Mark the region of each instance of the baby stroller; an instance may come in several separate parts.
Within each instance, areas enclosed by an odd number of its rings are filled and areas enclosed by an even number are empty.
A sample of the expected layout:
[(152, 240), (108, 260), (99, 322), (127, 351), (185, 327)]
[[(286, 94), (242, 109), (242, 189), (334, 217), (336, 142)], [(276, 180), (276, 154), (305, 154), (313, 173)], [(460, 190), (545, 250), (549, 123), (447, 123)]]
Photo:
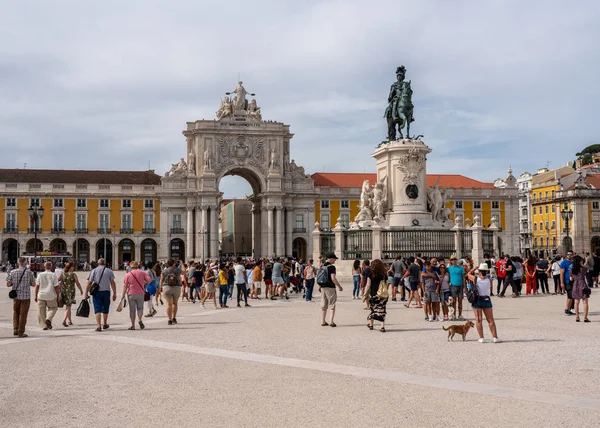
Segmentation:
[(298, 277), (294, 275), (293, 274), (290, 278), (291, 292), (298, 294), (304, 290), (304, 287), (302, 283)]

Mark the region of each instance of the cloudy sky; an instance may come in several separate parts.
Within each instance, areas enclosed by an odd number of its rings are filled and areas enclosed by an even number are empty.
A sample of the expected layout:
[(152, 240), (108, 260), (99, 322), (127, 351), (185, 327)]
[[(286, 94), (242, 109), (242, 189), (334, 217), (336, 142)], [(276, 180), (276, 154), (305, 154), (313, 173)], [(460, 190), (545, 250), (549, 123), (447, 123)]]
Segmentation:
[[(517, 174), (545, 166), (558, 167), (573, 159), (575, 151), (598, 141), (600, 122), (596, 116), (600, 96), (599, 77), (600, 3), (593, 1), (384, 1), (289, 1), (107, 0), (95, 2), (85, 0), (19, 1), (0, 0), (0, 167), (108, 169), (144, 170), (149, 166), (161, 174), (185, 154), (184, 122), (213, 118), (223, 92), (234, 89), (239, 73), (248, 91), (255, 92), (264, 118), (289, 124), (293, 133), (292, 157), (309, 172), (374, 172), (373, 147), (386, 137), (386, 124), (382, 117), (396, 66), (404, 64), (414, 91), (415, 117), (413, 128), (434, 150), (428, 161), (428, 172), (464, 174), (486, 182), (505, 175), (510, 163)], [(241, 196), (248, 187), (235, 178), (221, 183), (226, 196)]]

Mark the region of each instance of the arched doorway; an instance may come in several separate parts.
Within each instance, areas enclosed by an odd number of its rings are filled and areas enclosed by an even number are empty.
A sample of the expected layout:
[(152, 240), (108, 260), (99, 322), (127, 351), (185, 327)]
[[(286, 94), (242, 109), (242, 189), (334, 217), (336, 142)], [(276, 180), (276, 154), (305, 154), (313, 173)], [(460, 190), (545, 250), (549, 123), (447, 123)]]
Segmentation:
[(107, 266), (112, 268), (113, 254), (113, 244), (108, 238), (102, 238), (97, 241), (96, 245), (96, 249), (97, 259), (104, 258)]
[(59, 253), (63, 254), (67, 253), (67, 245), (65, 241), (63, 239), (57, 238), (58, 239), (53, 239), (50, 243), (49, 248), (50, 252), (55, 253)]
[(294, 239), (292, 249), (293, 247), (293, 252), (292, 256), (297, 259), (307, 260), (306, 259), (307, 244), (306, 242), (303, 238), (299, 238), (299, 237)]
[(131, 262), (131, 261), (135, 260), (135, 246), (134, 242), (130, 239), (127, 238), (120, 241), (119, 246), (119, 263)]
[(600, 253), (600, 237), (598, 236), (594, 236), (591, 240), (591, 253), (593, 254), (597, 254), (599, 251)]
[(156, 242), (152, 239), (148, 238), (141, 242), (141, 260), (147, 267), (151, 267), (149, 265), (157, 260), (157, 246)]
[[(38, 238), (36, 242), (34, 239), (31, 239), (27, 241), (26, 246), (26, 253), (42, 252), (43, 250), (43, 244), (41, 240), (39, 239)], [(36, 243), (35, 248), (34, 246), (34, 242)]]
[(2, 247), (2, 261), (5, 262), (9, 261), (14, 264), (17, 260), (19, 256), (19, 244), (17, 240), (12, 238), (4, 240)]
[(170, 248), (169, 255), (170, 253), (170, 258), (176, 260), (185, 260), (185, 245), (182, 239), (178, 238), (171, 240), (170, 244)]
[(74, 241), (73, 246), (73, 255), (75, 259), (80, 262), (90, 262), (90, 245), (87, 239), (79, 238)]
[(564, 237), (562, 241), (563, 250), (565, 253), (572, 250), (572, 238), (570, 237)]

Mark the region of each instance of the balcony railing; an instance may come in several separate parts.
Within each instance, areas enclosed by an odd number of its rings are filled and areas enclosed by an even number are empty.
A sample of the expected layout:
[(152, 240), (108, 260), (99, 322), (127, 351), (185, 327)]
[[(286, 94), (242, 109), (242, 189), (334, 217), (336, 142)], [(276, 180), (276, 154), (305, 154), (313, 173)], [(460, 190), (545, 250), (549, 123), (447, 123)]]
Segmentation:
[(592, 227), (592, 232), (600, 232), (600, 227)]
[(4, 233), (18, 233), (18, 228), (15, 224), (15, 226), (9, 226), (3, 229)]
[(97, 233), (100, 234), (110, 234), (111, 232), (111, 228), (103, 228), (99, 227), (97, 230)]
[(133, 233), (133, 229), (131, 228), (121, 228), (120, 231), (121, 234), (131, 234)]
[(156, 233), (156, 229), (154, 228), (143, 228), (142, 232), (145, 234), (152, 234)]
[(293, 233), (306, 233), (306, 228), (293, 228)]
[(40, 227), (29, 227), (28, 229), (28, 233), (40, 233), (42, 232), (42, 228)]
[(62, 227), (55, 227), (50, 231), (55, 234), (64, 233), (64, 228)]
[(82, 234), (86, 234), (88, 233), (88, 229), (86, 228), (75, 228), (74, 231), (74, 233)]
[(177, 227), (172, 227), (170, 230), (171, 234), (183, 234), (184, 232), (183, 228)]

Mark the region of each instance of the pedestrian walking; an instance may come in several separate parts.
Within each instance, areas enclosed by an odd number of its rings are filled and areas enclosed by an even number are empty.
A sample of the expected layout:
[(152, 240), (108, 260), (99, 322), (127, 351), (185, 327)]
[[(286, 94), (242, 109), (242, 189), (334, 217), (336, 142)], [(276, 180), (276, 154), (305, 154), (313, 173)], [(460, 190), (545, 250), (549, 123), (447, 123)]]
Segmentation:
[(181, 269), (175, 265), (175, 261), (172, 259), (168, 259), (166, 266), (161, 275), (161, 293), (166, 302), (166, 309), (168, 320), (168, 325), (172, 325), (177, 324), (178, 301), (181, 295), (182, 286), (181, 283), (182, 277)]
[(88, 300), (90, 289), (93, 283), (98, 284), (99, 287), (97, 293), (92, 298), (97, 327), (95, 331), (99, 332), (109, 328), (108, 319), (111, 297), (111, 288), (112, 290), (112, 301), (116, 301), (116, 290), (115, 277), (113, 271), (105, 265), (105, 259), (101, 258), (97, 261), (97, 266), (90, 273), (84, 295), (84, 299)]
[(65, 264), (63, 273), (58, 279), (62, 285), (60, 293), (65, 309), (63, 321), (63, 326), (66, 327), (73, 325), (72, 320), (72, 305), (76, 304), (76, 286), (79, 290), (81, 295), (83, 295), (83, 290), (81, 285), (75, 272), (75, 263), (69, 262)]
[(584, 266), (584, 262), (582, 256), (575, 256), (572, 264), (570, 276), (570, 283), (572, 283), (572, 296), (574, 300), (576, 322), (580, 322), (579, 311), (579, 307), (580, 301), (583, 301), (584, 318), (584, 322), (591, 322), (588, 318), (589, 308), (588, 299), (591, 293), (591, 288), (589, 284), (587, 275), (589, 270)]
[(317, 271), (313, 264), (313, 259), (308, 259), (307, 264), (304, 270), (305, 284), (305, 301), (312, 301), (314, 287), (316, 274)]
[(566, 291), (567, 297), (566, 301), (565, 314), (568, 315), (575, 315), (572, 309), (574, 308), (574, 303), (572, 295), (571, 271), (573, 263), (573, 252), (569, 251), (566, 256), (566, 258), (562, 260), (560, 264), (561, 286)]
[[(333, 253), (329, 253), (326, 257), (327, 262), (323, 265), (326, 275), (321, 275), (317, 274), (317, 281), (321, 295), (321, 326), (327, 326), (336, 327), (334, 320), (337, 298), (336, 286), (340, 292), (344, 290), (338, 281), (336, 275), (336, 269), (334, 264), (338, 257)], [(328, 308), (330, 311), (330, 322), (326, 323), (326, 316)]]
[(371, 264), (366, 280), (365, 291), (363, 300), (369, 299), (370, 312), (367, 318), (369, 322), (367, 326), (370, 330), (374, 330), (374, 321), (381, 321), (381, 326), (380, 331), (385, 333), (385, 321), (387, 313), (386, 308), (388, 297), (389, 284), (386, 280), (386, 267), (380, 259), (375, 259)]
[(137, 312), (139, 328), (144, 330), (145, 326), (142, 319), (143, 315), (144, 295), (145, 295), (146, 285), (151, 282), (150, 276), (144, 271), (139, 269), (139, 264), (137, 261), (133, 261), (129, 264), (130, 272), (125, 275), (122, 295), (128, 298), (131, 326), (128, 330), (135, 330), (135, 318)]
[(11, 287), (11, 293), (14, 294), (13, 301), (13, 335), (22, 338), (29, 337), (25, 332), (28, 313), (30, 307), (31, 295), (31, 288), (36, 286), (36, 282), (33, 274), (30, 270), (26, 269), (27, 259), (23, 257), (19, 257), (17, 262), (18, 264), (18, 269), (12, 269), (8, 275), (7, 280), (7, 287)]
[(360, 297), (360, 289), (361, 275), (360, 260), (356, 259), (353, 264), (352, 272), (353, 284), (353, 291), (352, 298), (355, 299), (359, 299)]

